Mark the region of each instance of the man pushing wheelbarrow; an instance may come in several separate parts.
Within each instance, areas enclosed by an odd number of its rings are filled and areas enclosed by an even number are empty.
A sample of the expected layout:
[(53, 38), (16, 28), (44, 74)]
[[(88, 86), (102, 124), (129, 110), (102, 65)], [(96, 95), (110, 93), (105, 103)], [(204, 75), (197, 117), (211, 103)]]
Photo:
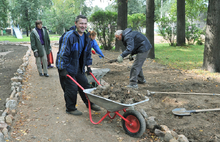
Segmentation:
[[(89, 40), (89, 34), (87, 30), (86, 31), (87, 25), (87, 17), (86, 17), (82, 15), (78, 15), (76, 18), (75, 22), (75, 26), (71, 27), (70, 30), (62, 35), (59, 41), (59, 50), (57, 54), (56, 65), (58, 69), (59, 77), (61, 86), (64, 92), (64, 96), (66, 105), (66, 113), (74, 115), (82, 115), (81, 111), (77, 110), (76, 106), (77, 98), (77, 91), (79, 91), (79, 93), (83, 101), (88, 108), (88, 101), (83, 90), (82, 90), (66, 75), (69, 75), (79, 83), (82, 87), (86, 89), (90, 88), (90, 84), (89, 84), (85, 74), (85, 66), (87, 66), (87, 71), (88, 75), (91, 71), (90, 65), (92, 65), (91, 50), (91, 46)], [(101, 110), (100, 107), (91, 102), (91, 109), (97, 111)]]

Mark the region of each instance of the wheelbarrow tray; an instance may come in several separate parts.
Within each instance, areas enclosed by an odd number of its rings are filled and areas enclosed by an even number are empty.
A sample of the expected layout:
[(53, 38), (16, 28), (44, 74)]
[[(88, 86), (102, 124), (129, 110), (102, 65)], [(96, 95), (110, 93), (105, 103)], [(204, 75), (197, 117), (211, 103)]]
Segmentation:
[(84, 89), (83, 92), (86, 93), (90, 101), (103, 108), (104, 108), (110, 112), (114, 112), (125, 109), (132, 106), (145, 102), (149, 101), (149, 98), (145, 96), (146, 99), (142, 101), (136, 103), (130, 104), (125, 104), (114, 101), (100, 96), (92, 94), (91, 92), (97, 88), (92, 88), (90, 89)]

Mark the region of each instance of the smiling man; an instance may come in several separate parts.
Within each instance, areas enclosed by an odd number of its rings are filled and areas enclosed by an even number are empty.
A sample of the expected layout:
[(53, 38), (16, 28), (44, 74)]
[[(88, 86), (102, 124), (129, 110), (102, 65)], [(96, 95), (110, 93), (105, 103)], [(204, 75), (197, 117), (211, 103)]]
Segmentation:
[[(85, 72), (85, 66), (87, 66), (87, 73), (92, 72), (90, 66), (92, 64), (91, 51), (91, 47), (89, 37), (89, 32), (85, 29), (87, 29), (87, 19), (86, 17), (82, 15), (78, 15), (76, 18), (75, 22), (75, 26), (71, 27), (70, 30), (62, 35), (59, 41), (59, 51), (57, 54), (56, 65), (58, 69), (59, 77), (61, 85), (62, 88), (64, 92), (64, 96), (66, 104), (66, 113), (74, 115), (82, 115), (81, 111), (77, 110), (76, 106), (77, 98), (77, 90), (86, 106), (88, 107), (88, 101), (83, 90), (80, 89), (78, 90), (78, 86), (68, 77), (67, 76), (68, 74), (74, 79), (85, 89), (91, 88), (86, 77)], [(91, 109), (96, 111), (100, 111), (100, 107), (92, 103), (91, 104)]]

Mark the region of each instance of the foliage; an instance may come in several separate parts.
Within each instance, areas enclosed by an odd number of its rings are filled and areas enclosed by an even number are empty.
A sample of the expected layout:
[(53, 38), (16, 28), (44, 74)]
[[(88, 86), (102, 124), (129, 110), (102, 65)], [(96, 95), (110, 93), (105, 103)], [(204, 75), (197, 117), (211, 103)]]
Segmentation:
[(128, 14), (130, 15), (138, 13), (146, 13), (146, 0), (128, 0)]
[(177, 47), (170, 46), (167, 44), (155, 44), (155, 54), (156, 56), (155, 61), (159, 63), (167, 66), (171, 68), (179, 69), (184, 70), (199, 69), (202, 67), (203, 61), (203, 56), (204, 46), (202, 45), (193, 45), (181, 47), (177, 46)]
[(198, 39), (201, 45), (201, 35), (204, 35), (203, 31), (197, 27), (196, 28), (196, 24), (191, 24), (188, 22), (186, 22), (185, 35), (185, 36), (187, 40), (189, 45), (192, 44), (194, 44), (197, 39), (198, 42)]
[(132, 28), (134, 30), (141, 32), (141, 27), (145, 27), (146, 25), (146, 15), (145, 15), (141, 13), (135, 13), (137, 14), (129, 15), (128, 16), (128, 26), (126, 27)]
[(7, 27), (7, 21), (8, 15), (7, 17), (9, 6), (9, 4), (7, 0), (0, 0), (0, 30)]
[(164, 17), (162, 18), (157, 21), (159, 33), (163, 36), (164, 39), (169, 41), (171, 46), (172, 46), (176, 45), (173, 43), (176, 41), (174, 41), (176, 34), (176, 29), (175, 18), (172, 18)]
[(112, 42), (114, 39), (114, 34), (116, 30), (116, 26), (117, 24), (116, 22), (117, 18), (117, 14), (116, 12), (104, 11), (98, 11), (93, 14), (92, 14), (89, 21), (93, 23), (94, 29), (97, 32), (97, 36), (100, 42), (105, 50), (111, 50), (113, 46), (112, 47)]
[[(10, 12), (11, 10), (11, 16), (13, 21), (13, 25), (18, 26), (18, 25), (22, 28), (26, 29), (27, 33), (27, 37), (28, 35), (28, 29), (30, 32), (32, 28), (35, 27), (35, 21), (38, 20), (39, 20), (40, 16), (43, 12), (45, 7), (50, 5), (51, 3), (51, 1), (49, 0), (16, 0), (11, 4), (10, 8), (11, 6)], [(42, 5), (43, 4), (45, 5)]]

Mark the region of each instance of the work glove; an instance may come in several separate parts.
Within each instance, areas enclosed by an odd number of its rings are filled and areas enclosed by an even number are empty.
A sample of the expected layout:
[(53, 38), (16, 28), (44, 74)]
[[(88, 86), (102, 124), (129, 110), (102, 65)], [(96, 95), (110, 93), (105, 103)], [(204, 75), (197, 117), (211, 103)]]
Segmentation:
[(119, 63), (123, 62), (123, 58), (120, 54), (117, 59), (117, 60)]
[(130, 53), (129, 58), (130, 62), (131, 61), (135, 59), (133, 57)]
[(38, 52), (36, 50), (34, 53), (35, 58), (36, 57), (38, 57)]
[(92, 49), (92, 54), (96, 54), (97, 53), (93, 50)]
[(67, 78), (68, 72), (67, 73), (66, 69), (62, 69), (60, 72), (60, 76), (63, 77)]
[(90, 71), (92, 74), (92, 72), (91, 68), (87, 66), (87, 75), (90, 75)]

